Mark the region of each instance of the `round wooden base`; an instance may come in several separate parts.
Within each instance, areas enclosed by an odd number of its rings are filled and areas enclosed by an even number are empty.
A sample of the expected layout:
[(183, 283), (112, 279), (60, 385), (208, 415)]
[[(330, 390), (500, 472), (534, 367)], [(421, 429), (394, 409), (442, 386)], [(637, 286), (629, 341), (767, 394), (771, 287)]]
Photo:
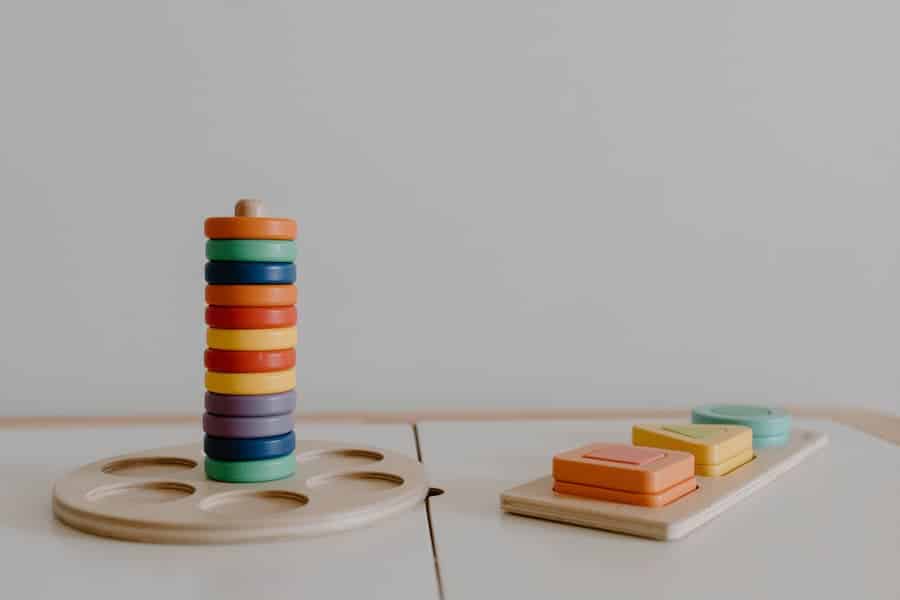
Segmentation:
[(53, 492), (54, 515), (70, 526), (96, 535), (152, 543), (213, 544), (327, 534), (363, 526), (416, 506), (427, 496), (428, 486), (421, 463), (402, 454), (354, 444), (319, 441), (297, 441), (297, 471), (291, 478), (256, 484), (232, 484), (208, 480), (204, 474), (202, 444), (176, 446), (109, 458), (82, 467), (57, 482)]

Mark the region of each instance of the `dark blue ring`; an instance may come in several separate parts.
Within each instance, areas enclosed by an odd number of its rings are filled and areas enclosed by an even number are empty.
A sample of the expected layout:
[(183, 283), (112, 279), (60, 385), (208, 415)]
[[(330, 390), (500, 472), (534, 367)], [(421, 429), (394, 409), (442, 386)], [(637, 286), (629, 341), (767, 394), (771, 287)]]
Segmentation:
[(296, 269), (294, 263), (258, 262), (224, 261), (211, 261), (206, 263), (205, 272), (206, 283), (213, 285), (270, 284), (290, 284), (296, 281)]
[(294, 452), (296, 445), (295, 435), (292, 431), (283, 435), (259, 438), (228, 438), (204, 436), (204, 451), (207, 456), (217, 460), (232, 461), (261, 460), (279, 457)]

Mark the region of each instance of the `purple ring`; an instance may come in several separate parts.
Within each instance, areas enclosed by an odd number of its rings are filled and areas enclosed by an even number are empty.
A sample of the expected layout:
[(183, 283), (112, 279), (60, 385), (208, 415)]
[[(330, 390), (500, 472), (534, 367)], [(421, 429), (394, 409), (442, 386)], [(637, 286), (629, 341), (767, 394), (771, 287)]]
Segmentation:
[(296, 389), (274, 394), (250, 395), (231, 395), (206, 392), (205, 399), (205, 408), (208, 413), (219, 416), (240, 417), (257, 417), (281, 415), (293, 412), (296, 407), (297, 398)]
[(229, 438), (250, 438), (269, 437), (283, 434), (293, 431), (294, 419), (291, 413), (281, 415), (261, 417), (224, 417), (205, 413), (203, 417), (203, 431), (211, 436)]

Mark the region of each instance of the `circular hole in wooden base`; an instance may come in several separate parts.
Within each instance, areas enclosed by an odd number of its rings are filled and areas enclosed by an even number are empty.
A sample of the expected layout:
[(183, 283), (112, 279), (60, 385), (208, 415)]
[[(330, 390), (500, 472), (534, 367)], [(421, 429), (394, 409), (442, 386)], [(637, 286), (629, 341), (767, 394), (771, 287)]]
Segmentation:
[(351, 468), (358, 468), (384, 459), (384, 455), (378, 452), (360, 449), (339, 449), (322, 451), (302, 452), (297, 454), (298, 472), (302, 473), (336, 471)]
[(327, 474), (310, 478), (306, 483), (310, 488), (316, 489), (328, 486), (329, 493), (352, 494), (365, 494), (392, 489), (403, 485), (404, 479), (398, 475), (376, 472), (351, 472), (349, 473)]
[(156, 504), (178, 500), (191, 495), (195, 492), (195, 488), (187, 484), (175, 482), (149, 482), (147, 483), (105, 486), (93, 490), (87, 494), (87, 499), (92, 503), (137, 505)]
[(155, 477), (178, 476), (191, 469), (197, 467), (198, 463), (189, 459), (169, 457), (144, 457), (140, 458), (124, 459), (111, 462), (103, 467), (102, 471), (107, 474), (130, 477)]
[(276, 490), (268, 490), (255, 492), (228, 492), (209, 497), (200, 504), (201, 510), (231, 518), (255, 518), (273, 515), (295, 510), (307, 505), (310, 500), (305, 496), (298, 493)]

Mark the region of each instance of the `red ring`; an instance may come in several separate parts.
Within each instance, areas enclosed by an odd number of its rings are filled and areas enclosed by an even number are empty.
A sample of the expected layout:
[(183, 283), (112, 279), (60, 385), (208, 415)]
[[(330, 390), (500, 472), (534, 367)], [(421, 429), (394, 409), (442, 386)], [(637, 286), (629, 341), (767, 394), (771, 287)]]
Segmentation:
[(213, 349), (206, 349), (204, 355), (205, 367), (211, 371), (231, 373), (245, 373), (279, 371), (286, 370), (294, 367), (296, 363), (296, 353), (294, 348), (282, 350), (262, 351), (232, 351)]
[(297, 322), (297, 312), (295, 306), (271, 307), (252, 307), (214, 306), (206, 307), (205, 320), (210, 327), (224, 329), (262, 329), (294, 326)]

